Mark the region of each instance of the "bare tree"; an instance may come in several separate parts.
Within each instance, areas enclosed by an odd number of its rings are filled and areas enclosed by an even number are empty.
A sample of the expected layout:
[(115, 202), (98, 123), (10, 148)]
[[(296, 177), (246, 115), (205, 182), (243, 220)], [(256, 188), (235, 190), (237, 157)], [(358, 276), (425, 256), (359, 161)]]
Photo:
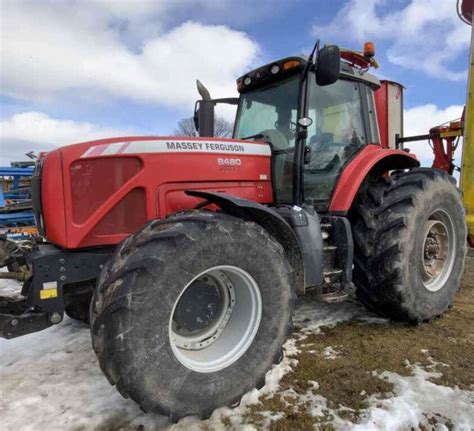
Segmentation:
[[(188, 136), (195, 137), (199, 136), (199, 134), (195, 127), (193, 117), (181, 119), (178, 123), (177, 127), (173, 133), (177, 136)], [(214, 124), (214, 137), (222, 137), (224, 138), (232, 136), (233, 128), (232, 124), (221, 117), (216, 117)]]
[(175, 136), (189, 136), (194, 137), (199, 136), (199, 134), (196, 129), (194, 123), (194, 121), (192, 117), (188, 118), (184, 118), (179, 121), (177, 127), (174, 131)]
[(233, 126), (232, 124), (221, 117), (216, 117), (214, 127), (214, 136), (219, 137), (227, 138), (232, 136), (233, 130)]

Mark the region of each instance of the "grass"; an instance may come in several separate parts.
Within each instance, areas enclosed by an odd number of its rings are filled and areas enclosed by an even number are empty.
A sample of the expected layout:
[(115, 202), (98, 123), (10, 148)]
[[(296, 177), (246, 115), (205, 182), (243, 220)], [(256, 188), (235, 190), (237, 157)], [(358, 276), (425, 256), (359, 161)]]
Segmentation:
[[(276, 393), (262, 398), (259, 404), (249, 407), (243, 421), (261, 428), (265, 423), (265, 412), (284, 414), (281, 418), (271, 423), (271, 430), (311, 429), (315, 426), (320, 430), (332, 429), (333, 411), (342, 418), (357, 422), (368, 405), (368, 397), (375, 394), (380, 398), (392, 397), (393, 384), (377, 377), (373, 372), (391, 371), (406, 376), (412, 373), (406, 362), (430, 367), (442, 372), (442, 377), (431, 379), (436, 384), (470, 390), (474, 389), (474, 281), (474, 255), (468, 258), (468, 266), (463, 282), (463, 286), (451, 310), (432, 322), (416, 326), (397, 324), (390, 325), (350, 321), (331, 327), (322, 328), (320, 333), (309, 335), (296, 343), (299, 350), (297, 366), (280, 381), (281, 389)], [(311, 415), (311, 402), (304, 401), (307, 394), (320, 395), (327, 399), (327, 408), (322, 417)], [(331, 359), (325, 358), (323, 351), (329, 345), (339, 353)], [(432, 361), (450, 365), (436, 368)], [(436, 418), (430, 418), (430, 422), (436, 422)]]

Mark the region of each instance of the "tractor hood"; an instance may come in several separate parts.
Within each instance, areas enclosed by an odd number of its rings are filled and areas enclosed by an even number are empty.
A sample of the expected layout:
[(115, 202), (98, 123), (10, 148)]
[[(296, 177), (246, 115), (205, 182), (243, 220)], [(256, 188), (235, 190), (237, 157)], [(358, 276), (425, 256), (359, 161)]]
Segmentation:
[(36, 192), (42, 199), (35, 199), (35, 212), (37, 220), (41, 220), (42, 232), (50, 242), (67, 249), (104, 245), (114, 245), (152, 219), (163, 218), (174, 212), (193, 208), (203, 200), (185, 194), (185, 190), (200, 190), (225, 193), (262, 203), (271, 203), (273, 199), (271, 176), (271, 149), (268, 143), (227, 139), (180, 137), (151, 137), (139, 136), (106, 139), (65, 146), (43, 155), (39, 162)]

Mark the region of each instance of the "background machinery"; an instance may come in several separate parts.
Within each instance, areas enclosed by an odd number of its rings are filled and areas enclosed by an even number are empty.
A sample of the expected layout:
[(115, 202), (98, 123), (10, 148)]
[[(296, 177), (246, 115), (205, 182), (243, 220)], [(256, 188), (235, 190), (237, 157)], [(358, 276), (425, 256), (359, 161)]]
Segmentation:
[(471, 26), (471, 40), (469, 57), (466, 102), (464, 110), (460, 119), (432, 128), (427, 135), (397, 138), (397, 145), (403, 145), (403, 143), (429, 139), (434, 154), (433, 167), (448, 172), (451, 176), (456, 168), (454, 161), (456, 149), (461, 138), (463, 139), (461, 167), (460, 172), (460, 187), (463, 193), (464, 204), (467, 211), (468, 237), (469, 244), (474, 248), (474, 121), (474, 32), (472, 28), (474, 0), (457, 0), (457, 7), (458, 15), (463, 22)]
[[(32, 180), (33, 210), (41, 238), (25, 249), (3, 238), (0, 243), (0, 266), (15, 266), (18, 270), (0, 273), (4, 277), (24, 280), (21, 296), (0, 298), (0, 329), (2, 337), (11, 338), (59, 324), (65, 314), (90, 323), (93, 346), (104, 374), (123, 396), (132, 398), (143, 410), (163, 413), (175, 420), (191, 414), (207, 417), (219, 406), (237, 404), (244, 393), (263, 384), (267, 370), (282, 358), (282, 347), (293, 326), (291, 318), (295, 297), (310, 291), (330, 301), (342, 298), (354, 289), (366, 307), (395, 320), (421, 324), (441, 314), (451, 306), (463, 273), (467, 234), (461, 194), (451, 176), (438, 169), (421, 169), (415, 155), (397, 147), (396, 135), (402, 136), (402, 87), (396, 83), (379, 80), (367, 71), (375, 62), (371, 43), (360, 53), (317, 44), (310, 56), (293, 56), (259, 67), (236, 80), (240, 98), (214, 99), (200, 82), (197, 87), (202, 97), (196, 104), (195, 120), (201, 137), (120, 137), (62, 147), (39, 157)], [(238, 103), (233, 139), (213, 139), (214, 106), (218, 103)]]
[(463, 192), (465, 206), (468, 212), (467, 218), (469, 233), (469, 241), (471, 246), (474, 247), (474, 28), (473, 24), (474, 8), (474, 0), (464, 0), (458, 3), (458, 7), (460, 16), (465, 23), (471, 26), (471, 38), (469, 68), (469, 73), (465, 108), (463, 122), (464, 139), (463, 150), (461, 176), (461, 188)]
[(33, 167), (26, 167), (14, 165), (10, 167), (0, 167), (0, 233), (3, 229), (25, 227), (34, 227), (34, 219), (31, 204), (31, 191), (30, 182), (33, 171)]

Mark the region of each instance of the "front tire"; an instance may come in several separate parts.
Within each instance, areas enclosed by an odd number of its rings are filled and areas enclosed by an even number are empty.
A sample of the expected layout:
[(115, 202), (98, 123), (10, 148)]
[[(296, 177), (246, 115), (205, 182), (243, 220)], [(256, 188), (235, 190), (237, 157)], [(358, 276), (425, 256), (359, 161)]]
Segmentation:
[(355, 249), (353, 280), (357, 287), (357, 295), (367, 307), (378, 313), (396, 320), (420, 323), (440, 315), (452, 305), (455, 295), (459, 289), (464, 266), (467, 233), (461, 195), (452, 178), (443, 172), (435, 169), (419, 168), (407, 172), (377, 179), (367, 183), (360, 193), (352, 211), (353, 230)]
[(90, 305), (95, 287), (95, 280), (88, 281), (68, 284), (64, 286), (63, 290), (65, 309), (65, 314), (72, 319), (82, 322), (88, 325), (90, 316)]
[(282, 358), (282, 346), (291, 329), (291, 315), (293, 300), (292, 271), (281, 246), (262, 228), (254, 223), (221, 214), (204, 211), (193, 211), (150, 223), (122, 243), (101, 274), (91, 306), (91, 330), (93, 345), (103, 371), (111, 383), (116, 385), (122, 395), (131, 398), (147, 412), (158, 412), (177, 420), (186, 415), (209, 416), (215, 408), (237, 404), (243, 394), (263, 384), (266, 371)]

